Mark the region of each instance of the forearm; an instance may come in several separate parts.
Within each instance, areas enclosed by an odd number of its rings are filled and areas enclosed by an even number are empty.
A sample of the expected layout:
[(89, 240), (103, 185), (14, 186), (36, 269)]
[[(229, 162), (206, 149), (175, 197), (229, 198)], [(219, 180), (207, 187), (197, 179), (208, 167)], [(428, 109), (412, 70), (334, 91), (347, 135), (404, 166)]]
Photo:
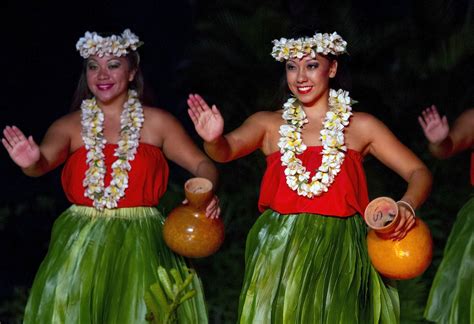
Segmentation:
[(451, 137), (448, 135), (444, 140), (439, 143), (429, 143), (429, 149), (433, 156), (434, 156), (440, 159), (444, 159), (449, 157), (452, 155), (454, 146)]
[(49, 165), (46, 159), (41, 155), (38, 161), (33, 164), (30, 166), (25, 168), (21, 168), (24, 174), (31, 177), (38, 177), (43, 175), (49, 171)]
[(205, 152), (215, 161), (220, 162), (229, 162), (232, 158), (232, 151), (229, 142), (225, 136), (220, 136), (215, 140), (211, 142), (204, 142), (204, 148)]
[(218, 174), (217, 170), (215, 166), (210, 160), (207, 159), (202, 161), (197, 165), (195, 172), (193, 172), (195, 176), (209, 179), (213, 184), (214, 188), (218, 187), (217, 186), (218, 178)]
[(401, 199), (405, 201), (411, 205), (415, 209), (419, 208), (424, 202), (427, 198), (431, 190), (432, 184), (432, 175), (430, 171), (425, 167), (420, 167), (412, 172), (412, 173), (408, 179), (408, 186), (407, 190)]

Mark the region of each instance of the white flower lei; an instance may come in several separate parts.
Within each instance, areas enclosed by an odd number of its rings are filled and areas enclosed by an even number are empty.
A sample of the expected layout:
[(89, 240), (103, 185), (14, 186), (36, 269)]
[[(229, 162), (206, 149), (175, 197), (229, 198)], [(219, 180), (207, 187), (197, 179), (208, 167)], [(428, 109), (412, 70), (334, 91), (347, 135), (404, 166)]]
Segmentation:
[(97, 55), (102, 58), (105, 55), (110, 55), (118, 57), (127, 55), (129, 50), (135, 51), (140, 46), (143, 44), (135, 34), (128, 29), (125, 29), (121, 35), (114, 35), (107, 37), (103, 37), (94, 32), (86, 32), (84, 36), (80, 38), (76, 44), (76, 48), (80, 53), (81, 56), (86, 59), (92, 55)]
[(133, 90), (129, 90), (127, 100), (124, 104), (121, 116), (121, 122), (120, 139), (114, 154), (118, 159), (112, 164), (112, 179), (108, 187), (104, 189), (104, 181), (106, 170), (103, 149), (106, 143), (103, 133), (104, 114), (98, 105), (95, 98), (84, 100), (81, 105), (82, 115), (81, 114), (82, 134), (82, 138), (88, 151), (86, 163), (90, 166), (86, 172), (83, 184), (85, 188), (84, 196), (93, 200), (93, 206), (97, 209), (102, 210), (105, 208), (116, 208), (118, 204), (119, 199), (125, 195), (125, 191), (128, 186), (128, 173), (131, 169), (130, 161), (134, 159), (139, 143), (140, 131), (144, 121), (143, 109), (141, 104), (137, 97), (137, 92)]
[(328, 103), (330, 108), (326, 114), (320, 134), (320, 139), (323, 145), (322, 154), (322, 163), (309, 183), (310, 174), (297, 156), (305, 151), (307, 147), (302, 141), (301, 134), (303, 126), (308, 122), (306, 115), (301, 105), (296, 98), (291, 98), (284, 104), (282, 118), (288, 122), (281, 126), (279, 132), (281, 136), (278, 145), (280, 149), (282, 165), (287, 167), (285, 168), (286, 181), (289, 187), (300, 195), (310, 198), (321, 195), (323, 192), (327, 192), (330, 186), (339, 172), (345, 157), (346, 146), (344, 144), (344, 129), (349, 123), (349, 119), (352, 114), (351, 104), (353, 103), (348, 92), (341, 89), (337, 91), (330, 89)]
[(281, 62), (290, 58), (296, 58), (300, 59), (309, 54), (313, 59), (319, 53), (325, 55), (329, 54), (338, 55), (346, 53), (347, 42), (336, 32), (331, 34), (325, 33), (317, 33), (311, 37), (304, 37), (296, 39), (290, 39), (282, 38), (279, 40), (273, 40), (274, 45), (271, 54), (276, 60)]

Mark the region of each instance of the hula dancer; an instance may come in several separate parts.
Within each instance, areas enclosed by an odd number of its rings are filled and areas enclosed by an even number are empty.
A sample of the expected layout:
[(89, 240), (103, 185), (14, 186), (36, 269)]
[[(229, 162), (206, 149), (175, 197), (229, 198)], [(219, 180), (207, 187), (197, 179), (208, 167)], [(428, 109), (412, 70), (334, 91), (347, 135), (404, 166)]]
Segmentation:
[[(55, 121), (49, 128), (41, 144), (37, 145), (31, 136), (27, 138), (16, 126), (6, 126), (2, 142), (14, 162), (29, 176), (40, 176), (64, 163), (61, 181), (67, 197), (72, 204), (55, 222), (48, 252), (38, 271), (32, 287), (24, 317), (24, 323), (134, 323), (144, 323), (147, 310), (144, 299), (145, 293), (151, 284), (158, 281), (158, 267), (180, 270), (183, 278), (188, 274), (184, 272), (185, 260), (168, 250), (161, 236), (163, 217), (155, 207), (166, 190), (169, 171), (166, 158), (170, 159), (196, 176), (205, 177), (216, 183), (217, 171), (212, 162), (197, 148), (176, 119), (164, 110), (142, 105), (143, 82), (137, 49), (143, 43), (128, 29), (121, 34), (105, 36), (87, 32), (77, 43), (77, 49), (85, 60), (84, 67), (76, 92), (75, 111)], [(197, 294), (177, 308), (177, 317), (180, 323), (207, 323), (207, 314), (200, 280), (196, 276), (191, 286)], [(219, 217), (219, 207), (215, 196), (207, 210), (208, 217)]]
[[(347, 44), (338, 33), (317, 33), (306, 37), (275, 40), (272, 55), (277, 60), (285, 63), (287, 85), (292, 94), (281, 110), (258, 112), (249, 117), (241, 126), (223, 136), (223, 119), (215, 104), (211, 108), (199, 95), (193, 94), (188, 98), (189, 113), (197, 131), (205, 142), (205, 150), (215, 161), (226, 162), (242, 157), (258, 149), (266, 155), (267, 167), (261, 185), (259, 207), (263, 214), (257, 219), (247, 238), (245, 259), (246, 265), (244, 281), (240, 297), (239, 323), (397, 323), (399, 319), (399, 303), (397, 289), (387, 286), (371, 265), (367, 252), (365, 223), (361, 216), (368, 202), (368, 195), (362, 161), (370, 153), (408, 182), (408, 188), (402, 199), (416, 209), (427, 198), (431, 185), (431, 175), (425, 165), (405, 146), (399, 141), (383, 123), (371, 115), (352, 111), (352, 100), (347, 91), (330, 88), (330, 81), (336, 76), (338, 68), (338, 56), (345, 53)], [(414, 224), (414, 216), (408, 207), (401, 206), (402, 222), (390, 238), (401, 239)]]
[[(437, 323), (462, 324), (473, 323), (474, 309), (474, 267), (474, 197), (473, 194), (458, 213), (445, 247), (442, 261), (436, 273), (430, 292), (424, 316), (429, 320)], [(419, 118), (419, 122), (429, 143), (429, 151), (437, 158), (444, 159), (465, 151), (471, 151), (471, 167), (470, 171), (471, 183), (474, 187), (474, 108), (464, 111), (456, 120), (452, 128), (450, 129), (446, 116), (440, 117), (435, 105), (424, 110)]]

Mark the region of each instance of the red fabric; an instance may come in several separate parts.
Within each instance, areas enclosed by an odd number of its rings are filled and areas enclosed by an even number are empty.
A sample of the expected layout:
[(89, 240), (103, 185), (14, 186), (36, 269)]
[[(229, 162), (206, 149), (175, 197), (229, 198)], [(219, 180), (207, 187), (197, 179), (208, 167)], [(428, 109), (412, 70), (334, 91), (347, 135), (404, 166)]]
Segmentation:
[[(118, 207), (156, 206), (159, 200), (166, 190), (169, 170), (165, 157), (158, 147), (144, 143), (140, 143), (134, 160), (130, 161), (131, 169), (128, 174), (129, 176), (129, 183), (124, 195), (118, 202)], [(71, 203), (79, 205), (92, 206), (92, 200), (84, 196), (85, 189), (83, 183), (85, 173), (88, 168), (86, 161), (87, 152), (84, 146), (72, 153), (66, 162), (62, 171), (61, 179), (63, 188), (68, 199)], [(105, 186), (109, 185), (111, 178), (111, 166), (117, 158), (113, 155), (117, 144), (106, 144), (104, 149), (105, 163), (107, 169), (105, 177)]]
[(471, 153), (471, 166), (470, 170), (471, 184), (472, 185), (474, 186), (474, 151), (472, 152)]
[[(281, 154), (277, 151), (267, 157), (267, 168), (262, 180), (259, 201), (259, 209), (262, 213), (265, 209), (270, 208), (280, 213), (284, 214), (301, 213), (305, 212), (340, 217), (347, 217), (358, 213), (362, 215), (368, 203), (368, 194), (365, 173), (362, 166), (362, 157), (360, 153), (349, 149), (345, 157), (341, 170), (327, 192), (312, 199), (298, 195), (296, 191), (291, 190), (286, 183), (286, 177), (284, 173), (285, 167), (281, 165)], [(311, 170), (311, 178), (314, 174), (314, 171), (320, 166), (322, 158), (321, 151), (323, 146), (317, 146), (313, 147), (308, 147), (304, 153), (298, 156), (302, 161), (307, 170)]]

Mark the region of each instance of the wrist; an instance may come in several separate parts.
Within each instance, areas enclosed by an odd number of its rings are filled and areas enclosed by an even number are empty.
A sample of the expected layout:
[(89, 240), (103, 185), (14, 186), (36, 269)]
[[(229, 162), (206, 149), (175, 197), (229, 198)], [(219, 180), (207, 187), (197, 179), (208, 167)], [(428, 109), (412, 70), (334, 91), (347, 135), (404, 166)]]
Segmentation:
[(403, 206), (408, 209), (412, 212), (413, 216), (416, 216), (415, 210), (412, 204), (407, 201), (409, 200), (400, 199), (402, 200), (397, 201), (397, 205), (402, 206)]

